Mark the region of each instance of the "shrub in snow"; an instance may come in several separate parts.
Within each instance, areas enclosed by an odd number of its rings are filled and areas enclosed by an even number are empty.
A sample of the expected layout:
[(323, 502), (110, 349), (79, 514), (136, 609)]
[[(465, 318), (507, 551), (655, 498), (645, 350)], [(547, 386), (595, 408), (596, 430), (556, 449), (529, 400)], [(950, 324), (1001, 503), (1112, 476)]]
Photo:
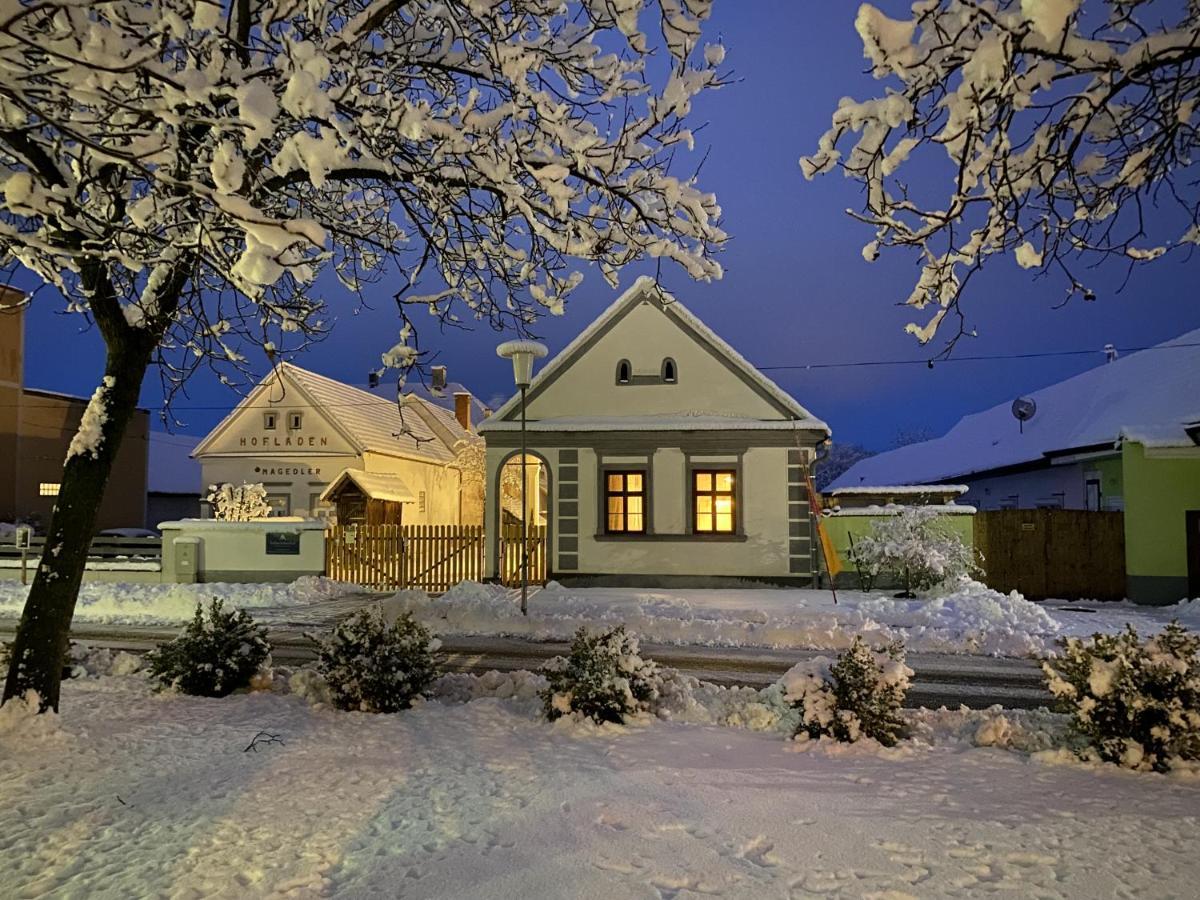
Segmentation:
[(403, 613), (389, 626), (378, 606), (361, 609), (337, 625), (327, 641), (319, 641), (318, 670), (328, 684), (333, 703), (341, 709), (371, 712), (396, 712), (410, 707), (414, 699), (426, 692), (441, 672), (436, 652), (440, 643), (408, 613)]
[(575, 634), (568, 657), (554, 658), (541, 669), (549, 684), (540, 692), (546, 717), (552, 721), (564, 715), (578, 713), (597, 722), (622, 723), (627, 716), (647, 710), (659, 694), (661, 675), (656, 663), (640, 658), (637, 638), (620, 625), (607, 631), (593, 634), (583, 627)]
[(881, 573), (892, 573), (904, 588), (904, 595), (912, 597), (915, 591), (927, 590), (946, 581), (972, 574), (977, 568), (973, 558), (973, 550), (943, 524), (936, 510), (920, 507), (905, 507), (897, 514), (884, 517), (873, 522), (869, 533), (855, 541), (850, 554), (853, 562), (865, 576), (873, 581)]
[(248, 521), (270, 517), (271, 508), (268, 502), (266, 489), (261, 483), (234, 485), (227, 483), (220, 485), (211, 485), (206, 499), (211, 505), (214, 519), (225, 521)]
[(899, 714), (913, 673), (905, 664), (904, 646), (897, 640), (878, 651), (872, 649), (857, 635), (852, 644), (832, 663), (823, 656), (794, 665), (781, 679), (785, 697), (802, 715), (795, 734), (813, 738), (828, 736), (840, 741), (853, 742), (865, 737), (874, 739), (885, 746), (893, 746), (902, 734), (904, 724)]
[(255, 623), (251, 616), (243, 610), (224, 611), (222, 600), (213, 598), (206, 617), (201, 603), (197, 605), (194, 617), (179, 637), (147, 654), (150, 675), (164, 686), (175, 688), (192, 695), (220, 697), (247, 686), (271, 653), (265, 627)]
[(1042, 664), (1049, 688), (1070, 715), (1072, 730), (1089, 744), (1080, 753), (1086, 758), (1097, 758), (1131, 768), (1167, 771), (1175, 760), (1200, 760), (1200, 638), (1173, 621), (1162, 633), (1143, 642), (1132, 627), (1117, 635), (1096, 634), (1090, 639), (1070, 638), (1059, 642), (1063, 649), (1062, 657)]

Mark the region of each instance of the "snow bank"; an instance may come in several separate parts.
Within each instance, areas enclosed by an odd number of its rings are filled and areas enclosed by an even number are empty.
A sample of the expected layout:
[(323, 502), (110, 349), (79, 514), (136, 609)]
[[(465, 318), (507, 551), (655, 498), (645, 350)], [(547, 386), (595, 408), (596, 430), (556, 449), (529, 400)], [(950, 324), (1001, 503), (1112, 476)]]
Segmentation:
[[(197, 602), (207, 603), (214, 598), (223, 600), (227, 608), (259, 609), (296, 607), (354, 592), (361, 592), (361, 588), (322, 577), (304, 576), (291, 583), (237, 584), (217, 583), (195, 584), (148, 584), (86, 583), (82, 585), (74, 617), (75, 622), (146, 625), (173, 624), (190, 620), (194, 614)], [(0, 618), (19, 618), (30, 588), (15, 582), (0, 581)]]
[(435, 599), (419, 591), (404, 591), (384, 601), (385, 614), (393, 617), (407, 611), (441, 634), (522, 636), (540, 640), (567, 640), (581, 625), (595, 628), (624, 624), (644, 641), (661, 643), (841, 650), (848, 646), (855, 634), (863, 633), (873, 645), (901, 638), (909, 651), (1021, 656), (1050, 652), (1062, 628), (1059, 621), (1018, 594), (1002, 594), (968, 580), (954, 589), (929, 598), (901, 601), (885, 595), (841, 592), (836, 607), (828, 592), (796, 589), (739, 589), (653, 590), (595, 588), (569, 589), (553, 583), (531, 597), (528, 617), (522, 616), (512, 592), (499, 586), (464, 583)]

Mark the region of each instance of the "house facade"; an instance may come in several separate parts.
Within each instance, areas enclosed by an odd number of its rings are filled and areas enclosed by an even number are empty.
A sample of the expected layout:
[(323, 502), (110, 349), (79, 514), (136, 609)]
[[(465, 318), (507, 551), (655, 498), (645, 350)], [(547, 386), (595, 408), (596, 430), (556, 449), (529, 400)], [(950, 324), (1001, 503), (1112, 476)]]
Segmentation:
[(943, 437), (891, 450), (860, 461), (833, 482), (832, 491), (880, 491), (879, 485), (915, 485), (952, 481), (968, 486), (960, 501), (984, 512), (1005, 509), (1060, 509), (1123, 513), (1126, 596), (1142, 603), (1165, 604), (1200, 595), (1200, 370), (1200, 329), (1152, 347), (1117, 359), (1022, 397), (1025, 420), (1018, 420), (1007, 402), (963, 418)]
[(472, 479), (456, 462), (462, 445), (479, 439), (449, 411), (414, 397), (396, 401), (284, 362), (268, 375), (196, 448), (192, 455), (200, 462), (204, 485), (227, 483), (263, 483), (274, 515), (335, 518), (336, 501), (322, 495), (346, 473), (388, 477), (359, 477), (357, 484), (380, 488), (382, 495), (363, 497), (364, 518), (369, 500), (403, 504), (402, 518), (397, 514), (386, 521), (407, 524), (479, 524), (482, 519), (482, 489), (471, 489)]
[[(726, 577), (809, 584), (814, 574), (812, 526), (803, 475), (829, 428), (758, 371), (652, 279), (642, 278), (537, 374), (527, 391), (527, 465), (532, 471), (528, 494), (543, 508), (526, 510), (527, 518), (547, 527), (549, 576), (561, 581), (616, 582), (653, 585)], [(504, 487), (521, 456), (520, 399), (515, 396), (479, 427), (487, 446), (487, 570), (498, 577), (503, 499), (513, 491)]]
[[(27, 387), (24, 376), (24, 294), (0, 285), (0, 522), (27, 522), (42, 530), (48, 526), (57, 498), (67, 451), (90, 399)], [(96, 529), (142, 527), (146, 522), (149, 414), (145, 409), (136, 410), (122, 441), (96, 519)]]

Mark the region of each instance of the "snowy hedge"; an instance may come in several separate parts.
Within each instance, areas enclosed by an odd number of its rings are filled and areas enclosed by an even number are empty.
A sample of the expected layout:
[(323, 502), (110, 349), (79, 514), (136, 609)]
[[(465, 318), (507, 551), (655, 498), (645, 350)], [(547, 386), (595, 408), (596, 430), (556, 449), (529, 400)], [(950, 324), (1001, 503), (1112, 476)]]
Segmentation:
[(198, 603), (194, 617), (179, 637), (147, 654), (150, 675), (166, 687), (175, 688), (192, 695), (220, 697), (247, 686), (271, 653), (265, 626), (257, 625), (249, 614), (242, 610), (225, 611), (221, 600), (213, 598), (206, 617), (202, 604)]
[(857, 635), (852, 644), (832, 664), (827, 657), (819, 657), (797, 664), (783, 676), (784, 697), (802, 714), (795, 735), (810, 738), (829, 736), (839, 741), (854, 742), (862, 738), (871, 738), (886, 746), (893, 746), (902, 735), (903, 727), (900, 712), (913, 671), (905, 665), (904, 647), (900, 642), (893, 642), (879, 651), (873, 650)]
[(408, 613), (402, 614), (389, 626), (378, 605), (361, 609), (335, 626), (328, 640), (319, 641), (318, 670), (328, 684), (334, 704), (342, 709), (369, 712), (391, 713), (409, 708), (414, 700), (425, 693), (440, 673), (440, 663), (436, 653), (440, 643)]
[(650, 705), (658, 696), (661, 684), (661, 674), (656, 663), (642, 659), (639, 654), (638, 639), (620, 626), (594, 635), (583, 627), (575, 634), (568, 658), (556, 657), (541, 669), (549, 685), (540, 693), (547, 718), (552, 721), (564, 715), (578, 713), (597, 722), (621, 723), (628, 716), (649, 710)]
[(891, 573), (903, 587), (906, 595), (912, 596), (914, 591), (923, 591), (954, 579), (973, 574), (976, 570), (973, 548), (945, 526), (936, 510), (920, 507), (906, 507), (897, 515), (879, 519), (873, 522), (869, 533), (855, 540), (849, 555), (863, 577), (872, 581), (882, 573)]
[(1173, 621), (1158, 635), (1142, 642), (1132, 625), (1118, 635), (1095, 634), (1090, 640), (1072, 638), (1061, 641), (1063, 657), (1042, 663), (1048, 686), (1071, 717), (1072, 729), (1088, 743), (1079, 755), (1135, 769), (1170, 770), (1175, 760), (1200, 760), (1200, 638)]

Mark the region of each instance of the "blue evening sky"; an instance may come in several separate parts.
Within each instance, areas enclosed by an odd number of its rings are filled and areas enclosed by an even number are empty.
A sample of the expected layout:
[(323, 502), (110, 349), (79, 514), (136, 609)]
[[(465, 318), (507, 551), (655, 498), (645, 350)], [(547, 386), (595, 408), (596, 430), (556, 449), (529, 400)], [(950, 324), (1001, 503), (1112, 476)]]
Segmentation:
[[(860, 205), (857, 184), (835, 174), (805, 183), (796, 160), (812, 150), (840, 96), (865, 96), (879, 87), (867, 74), (853, 23), (857, 3), (784, 0), (717, 0), (706, 38), (724, 40), (728, 64), (739, 81), (696, 104), (695, 122), (706, 122), (697, 146), (711, 148), (701, 185), (717, 193), (732, 240), (721, 260), (727, 275), (717, 284), (694, 284), (678, 269), (666, 268), (664, 285), (758, 366), (922, 358), (929, 354), (902, 331), (912, 314), (895, 304), (910, 292), (916, 273), (912, 260), (895, 250), (869, 265), (859, 253), (872, 234), (843, 213)], [(970, 285), (968, 316), (980, 337), (959, 344), (958, 355), (1096, 349), (1095, 356), (887, 367), (857, 367), (767, 373), (833, 428), (835, 439), (886, 449), (900, 430), (923, 429), (939, 435), (962, 416), (1102, 363), (1102, 345), (1143, 346), (1200, 326), (1196, 285), (1200, 264), (1180, 257), (1139, 269), (1123, 292), (1116, 293), (1124, 270), (1108, 272), (1096, 286), (1098, 301), (1052, 308), (1063, 295), (1061, 282), (1037, 282), (1009, 261), (993, 264)], [(87, 395), (94, 389), (103, 364), (99, 335), (80, 331), (81, 317), (60, 314), (48, 293), (28, 317), (26, 379), (30, 386)], [(336, 378), (361, 385), (398, 328), (388, 291), (381, 289), (374, 309), (354, 314), (348, 298), (328, 293), (337, 321), (330, 338), (294, 362)], [(500, 338), (490, 330), (438, 334), (431, 319), (422, 330), (422, 347), (439, 349), (437, 361), (485, 400), (511, 389), (511, 370), (493, 351)], [(616, 296), (589, 268), (564, 317), (545, 321), (537, 330), (553, 351), (561, 348)], [(175, 412), (187, 434), (204, 434), (237, 402), (238, 396), (205, 375), (195, 380)], [(153, 409), (162, 403), (156, 375), (149, 374), (142, 401)], [(641, 269), (623, 274), (622, 289), (629, 284)], [(898, 15), (908, 4), (881, 4)]]

